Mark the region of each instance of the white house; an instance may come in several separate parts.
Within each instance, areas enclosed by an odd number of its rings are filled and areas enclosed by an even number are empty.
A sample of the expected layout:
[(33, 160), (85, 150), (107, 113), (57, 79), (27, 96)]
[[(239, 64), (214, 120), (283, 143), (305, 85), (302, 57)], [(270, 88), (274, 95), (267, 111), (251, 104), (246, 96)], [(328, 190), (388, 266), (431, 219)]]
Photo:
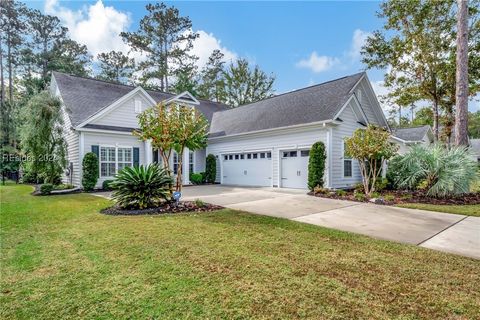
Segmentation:
[[(72, 178), (74, 184), (81, 185), (81, 160), (88, 151), (99, 154), (100, 176), (97, 187), (123, 167), (138, 164), (147, 164), (158, 160), (158, 154), (148, 142), (140, 141), (130, 133), (138, 127), (137, 114), (161, 101), (176, 101), (198, 109), (211, 122), (207, 149), (184, 153), (184, 183), (188, 184), (189, 172), (204, 172), (206, 155), (211, 153), (217, 157), (217, 181), (223, 184), (296, 188), (306, 188), (309, 150), (314, 142), (323, 141), (327, 149), (326, 187), (335, 188), (350, 187), (361, 181), (360, 171), (356, 162), (344, 156), (344, 138), (349, 136), (357, 129), (370, 123), (389, 128), (366, 73), (360, 73), (291, 92), (232, 109), (223, 104), (197, 99), (187, 92), (175, 95), (129, 86), (53, 72), (51, 91), (62, 100), (69, 161), (73, 169)], [(175, 154), (170, 165), (175, 172), (178, 162)]]
[(422, 145), (426, 146), (430, 145), (434, 143), (434, 135), (432, 130), (429, 125), (420, 126), (407, 128), (399, 128), (392, 130), (391, 140), (399, 145), (399, 154), (404, 154), (409, 151), (412, 145)]

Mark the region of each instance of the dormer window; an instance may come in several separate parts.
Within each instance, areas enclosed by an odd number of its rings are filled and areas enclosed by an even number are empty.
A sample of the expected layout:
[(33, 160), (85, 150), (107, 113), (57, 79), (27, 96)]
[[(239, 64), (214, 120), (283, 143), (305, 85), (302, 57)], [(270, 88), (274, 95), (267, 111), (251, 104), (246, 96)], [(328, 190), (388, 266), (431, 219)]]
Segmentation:
[(134, 109), (136, 114), (138, 114), (142, 112), (142, 103), (140, 99), (135, 99), (134, 102)]
[(357, 90), (357, 91), (356, 95), (359, 102), (361, 103), (362, 97), (362, 92), (361, 90)]

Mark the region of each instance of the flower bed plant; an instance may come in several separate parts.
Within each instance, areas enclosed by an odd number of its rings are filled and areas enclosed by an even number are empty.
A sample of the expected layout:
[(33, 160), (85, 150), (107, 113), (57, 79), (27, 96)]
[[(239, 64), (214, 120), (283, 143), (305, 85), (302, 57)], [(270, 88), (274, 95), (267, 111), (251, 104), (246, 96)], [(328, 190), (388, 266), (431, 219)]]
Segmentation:
[(166, 202), (156, 207), (145, 209), (123, 209), (119, 206), (115, 206), (111, 207), (101, 210), (101, 213), (109, 215), (152, 215), (171, 214), (175, 213), (196, 212), (208, 212), (221, 209), (224, 207), (206, 203), (200, 200), (196, 200), (194, 201), (181, 201), (178, 205), (174, 202)]
[(310, 192), (309, 194), (319, 197), (343, 200), (362, 202), (367, 202), (372, 199), (379, 198), (382, 200), (375, 203), (381, 203), (387, 205), (392, 205), (410, 203), (437, 204), (440, 205), (457, 205), (480, 204), (480, 193), (476, 192), (459, 195), (455, 195), (446, 197), (430, 197), (425, 191), (419, 190), (414, 191), (400, 190), (384, 190), (375, 194), (370, 197), (366, 197), (361, 191), (355, 190), (334, 190), (323, 189), (321, 190), (315, 190), (318, 192)]

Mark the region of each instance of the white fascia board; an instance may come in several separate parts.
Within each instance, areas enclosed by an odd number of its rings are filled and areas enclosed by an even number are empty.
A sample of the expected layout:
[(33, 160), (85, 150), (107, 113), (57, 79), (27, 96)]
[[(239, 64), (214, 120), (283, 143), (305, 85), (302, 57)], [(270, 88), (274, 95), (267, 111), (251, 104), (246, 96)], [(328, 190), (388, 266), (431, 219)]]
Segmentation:
[[(175, 96), (171, 98), (166, 100), (165, 103), (168, 104), (169, 102), (178, 101), (182, 103), (192, 104), (195, 105), (199, 105), (200, 103), (190, 92), (186, 91), (184, 91), (184, 92)], [(188, 96), (193, 101), (187, 100), (182, 100), (183, 95), (184, 96)]]
[(364, 73), (357, 83), (353, 86), (350, 92), (354, 92), (354, 91), (359, 84), (364, 80), (366, 80), (367, 86), (368, 86), (370, 90), (370, 94), (374, 97), (373, 101), (376, 107), (377, 108), (374, 108), (377, 115), (380, 114), (380, 116), (383, 120), (385, 123), (388, 130), (389, 131), (391, 131), (391, 129), (381, 107), (379, 103), (370, 81), (367, 74), (365, 73)]
[(91, 122), (99, 118), (118, 107), (123, 103), (134, 96), (135, 94), (140, 93), (144, 95), (147, 100), (153, 104), (151, 105), (155, 105), (157, 104), (155, 100), (141, 87), (139, 86), (134, 89), (125, 95), (121, 97), (114, 102), (108, 106), (102, 109), (84, 121), (78, 125), (77, 124), (77, 129), (82, 127)]
[(110, 130), (96, 129), (80, 127), (80, 128), (78, 127), (74, 129), (80, 132), (88, 132), (99, 133), (110, 134), (129, 135), (133, 136), (132, 133), (133, 132), (129, 132)]
[(392, 139), (405, 144), (407, 145), (412, 144), (416, 144), (422, 142), (420, 141), (410, 141), (404, 140), (395, 136), (391, 135), (390, 138), (392, 138)]
[(275, 134), (279, 131), (282, 131), (290, 129), (306, 129), (317, 126), (322, 125), (324, 127), (327, 125), (337, 125), (343, 122), (332, 120), (326, 120), (324, 121), (320, 121), (303, 124), (288, 126), (259, 130), (229, 135), (225, 136), (215, 137), (208, 138), (209, 141), (221, 140), (225, 140), (229, 138), (232, 138), (252, 135), (253, 136), (260, 134)]
[[(334, 119), (337, 119), (346, 108), (352, 100), (354, 101), (357, 106), (358, 110), (360, 110), (360, 114), (361, 113), (364, 120), (367, 125), (369, 124), (368, 120), (360, 103), (357, 98), (355, 94), (352, 94), (345, 104), (342, 107), (337, 113), (334, 117)], [(356, 114), (354, 111), (354, 114), (358, 121), (360, 121), (360, 119), (358, 119)]]

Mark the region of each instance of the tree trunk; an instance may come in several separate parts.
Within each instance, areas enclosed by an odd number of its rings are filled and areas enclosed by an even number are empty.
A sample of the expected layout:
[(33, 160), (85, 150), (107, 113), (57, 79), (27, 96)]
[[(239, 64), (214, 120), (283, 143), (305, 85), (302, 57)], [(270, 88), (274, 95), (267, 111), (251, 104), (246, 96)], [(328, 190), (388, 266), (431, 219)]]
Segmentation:
[(3, 50), (1, 41), (0, 44), (0, 105), (2, 109), (3, 110), (5, 98), (5, 88), (3, 70)]
[(401, 123), (402, 119), (402, 108), (403, 107), (399, 106), (399, 127), (401, 127), (402, 121)]
[(438, 103), (437, 99), (434, 99), (433, 104), (433, 118), (434, 116), (433, 123), (433, 128), (435, 142), (439, 140), (439, 112)]
[(12, 47), (11, 41), (11, 37), (10, 33), (7, 33), (7, 50), (8, 64), (8, 68), (9, 88), (9, 100), (11, 104), (13, 101), (13, 73), (12, 60), (11, 45)]
[(456, 106), (455, 129), (455, 145), (468, 145), (468, 0), (457, 0), (458, 5), (457, 20), (457, 44), (456, 67)]

